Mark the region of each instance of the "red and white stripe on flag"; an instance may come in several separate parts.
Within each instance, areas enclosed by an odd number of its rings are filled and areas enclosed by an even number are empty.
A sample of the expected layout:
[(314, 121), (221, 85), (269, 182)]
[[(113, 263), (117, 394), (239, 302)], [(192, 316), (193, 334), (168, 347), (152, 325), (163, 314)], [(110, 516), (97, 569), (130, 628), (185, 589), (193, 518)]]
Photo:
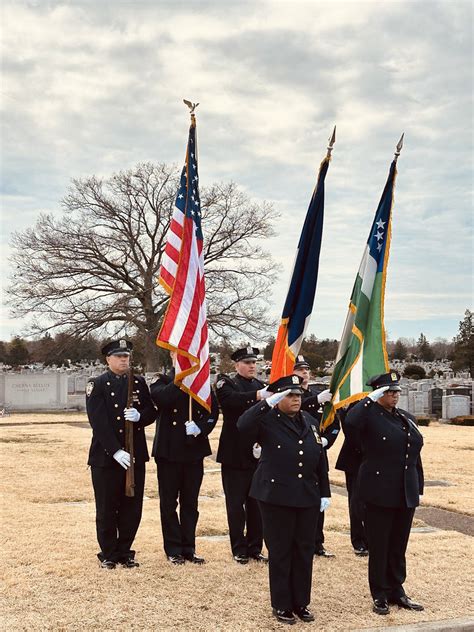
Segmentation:
[(190, 130), (186, 161), (181, 178), (181, 182), (162, 260), (159, 281), (170, 295), (170, 301), (157, 340), (158, 345), (177, 352), (175, 383), (183, 390), (187, 392), (200, 404), (210, 410), (211, 402), (209, 353), (204, 274), (203, 242), (200, 221), (200, 206), (198, 188), (197, 163), (195, 135), (195, 120), (193, 116)]

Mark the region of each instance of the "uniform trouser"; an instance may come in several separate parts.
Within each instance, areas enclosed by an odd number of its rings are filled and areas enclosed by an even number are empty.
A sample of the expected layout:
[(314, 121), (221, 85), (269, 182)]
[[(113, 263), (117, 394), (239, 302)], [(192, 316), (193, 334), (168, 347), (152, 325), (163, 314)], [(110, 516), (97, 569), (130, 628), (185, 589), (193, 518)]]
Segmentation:
[(373, 599), (382, 599), (395, 600), (404, 595), (403, 584), (406, 578), (406, 560), (405, 556), (415, 508), (388, 508), (366, 503), (366, 526), (369, 548), (369, 555), (368, 572), (370, 589)]
[(324, 520), (325, 512), (320, 512), (319, 510), (318, 514), (316, 526), (315, 543), (315, 551), (318, 551), (322, 549), (324, 544)]
[(135, 494), (132, 498), (125, 496), (125, 471), (119, 464), (108, 467), (91, 466), (91, 470), (96, 506), (96, 526), (98, 542), (101, 550), (98, 556), (101, 560), (105, 559), (117, 562), (133, 557), (135, 553), (131, 548), (141, 520), (145, 477), (145, 463), (134, 465), (135, 487)]
[(346, 483), (346, 487), (348, 494), (348, 499), (350, 523), (350, 532), (352, 545), (354, 549), (362, 547), (368, 548), (366, 530), (364, 525), (365, 521), (365, 504), (360, 500), (357, 488), (357, 480), (358, 470), (354, 472), (345, 472)]
[(238, 469), (223, 465), (221, 469), (223, 487), (225, 495), (226, 507), (232, 553), (239, 556), (254, 556), (261, 553), (263, 541), (262, 519), (257, 501), (249, 496), (254, 469)]
[[(188, 555), (195, 553), (195, 533), (199, 515), (198, 508), (198, 497), (203, 477), (203, 460), (189, 463), (169, 461), (164, 459), (157, 459), (157, 471), (160, 501), (160, 508), (161, 522), (165, 552), (167, 556)], [(179, 500), (179, 517), (177, 510)]]
[(311, 598), (312, 568), (313, 562), (316, 523), (320, 505), (304, 508), (299, 508), (275, 505), (259, 501), (262, 517), (265, 541), (269, 555), (269, 572), (271, 603), (272, 607), (281, 610), (291, 610), (309, 605)]

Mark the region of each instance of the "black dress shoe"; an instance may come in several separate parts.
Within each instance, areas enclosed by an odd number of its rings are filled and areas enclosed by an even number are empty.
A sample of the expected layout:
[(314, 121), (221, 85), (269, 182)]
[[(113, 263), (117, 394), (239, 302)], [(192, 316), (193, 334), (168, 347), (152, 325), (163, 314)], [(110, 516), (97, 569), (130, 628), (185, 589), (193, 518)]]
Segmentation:
[(299, 607), (294, 609), (294, 612), (298, 617), (300, 619), (304, 622), (311, 622), (315, 620), (315, 617), (307, 607)]
[(289, 624), (291, 625), (296, 623), (296, 620), (291, 610), (285, 610), (273, 609), (273, 614), (279, 622)]
[(335, 554), (326, 551), (324, 547), (321, 547), (315, 551), (314, 555), (317, 556), (329, 558), (335, 557)]
[(264, 554), (258, 553), (260, 554), (250, 555), (250, 559), (251, 559), (258, 562), (264, 563), (268, 563), (268, 558), (263, 555)]
[(408, 596), (405, 595), (391, 601), (389, 602), (402, 608), (418, 611), (424, 611), (424, 606), (410, 599)]
[(354, 548), (354, 552), (356, 556), (364, 557), (369, 555), (369, 553), (368, 549), (362, 546)]
[(100, 568), (111, 570), (116, 568), (116, 563), (113, 561), (105, 559), (104, 559), (100, 561)]
[(373, 604), (373, 612), (380, 615), (384, 615), (389, 614), (389, 609), (388, 602), (384, 599), (374, 599)]
[(133, 558), (129, 558), (125, 560), (121, 560), (119, 563), (120, 565), (126, 568), (136, 568), (140, 566), (138, 562), (134, 559)]
[(243, 565), (248, 564), (249, 560), (249, 557), (241, 555), (234, 555), (233, 558), (236, 562)]
[(197, 556), (193, 553), (189, 554), (187, 554), (183, 555), (184, 559), (189, 562), (200, 565), (205, 564), (205, 559)]
[(168, 557), (167, 555), (167, 560), (171, 563), (175, 565), (183, 565), (185, 562), (185, 558), (181, 555), (169, 555)]

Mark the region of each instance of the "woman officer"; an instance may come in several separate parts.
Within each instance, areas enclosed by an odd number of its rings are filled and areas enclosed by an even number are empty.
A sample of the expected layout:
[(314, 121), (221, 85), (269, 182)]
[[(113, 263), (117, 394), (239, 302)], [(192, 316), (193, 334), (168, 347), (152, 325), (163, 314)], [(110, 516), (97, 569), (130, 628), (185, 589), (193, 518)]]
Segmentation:
[(329, 505), (330, 492), (326, 460), (314, 417), (301, 410), (302, 389), (300, 377), (293, 375), (281, 378), (268, 386), (267, 390), (273, 394), (263, 402), (259, 402), (239, 417), (237, 426), (245, 441), (260, 444), (262, 449), (259, 463), (252, 480), (250, 496), (258, 500), (262, 517), (265, 542), (269, 552), (269, 571), (271, 600), (273, 613), (280, 623), (296, 624), (295, 614), (303, 621), (313, 621), (314, 617), (307, 607), (310, 601), (314, 545), (318, 511), (324, 511)]
[(390, 603), (411, 610), (423, 610), (423, 606), (410, 599), (402, 588), (406, 577), (406, 550), (414, 513), (423, 492), (424, 479), (420, 455), (423, 439), (412, 414), (397, 408), (400, 389), (398, 373), (393, 372), (371, 377), (367, 382), (374, 390), (348, 412), (345, 422), (346, 437), (361, 449), (362, 457), (357, 483), (361, 501), (366, 503), (365, 523), (369, 548), (368, 576), (374, 612), (381, 615), (388, 614)]

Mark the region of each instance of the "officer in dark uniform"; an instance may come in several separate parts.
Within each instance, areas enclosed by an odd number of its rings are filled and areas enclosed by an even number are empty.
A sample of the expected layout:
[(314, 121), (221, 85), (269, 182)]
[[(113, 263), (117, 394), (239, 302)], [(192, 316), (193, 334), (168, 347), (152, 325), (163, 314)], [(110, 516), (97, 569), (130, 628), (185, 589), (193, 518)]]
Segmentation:
[(216, 385), (216, 393), (223, 415), (223, 423), (216, 460), (222, 464), (221, 472), (225, 496), (231, 546), (234, 559), (237, 563), (248, 564), (249, 558), (265, 562), (266, 558), (261, 553), (263, 542), (262, 524), (258, 504), (249, 494), (252, 477), (257, 465), (257, 461), (252, 452), (252, 444), (245, 443), (240, 436), (236, 426), (239, 416), (258, 401), (270, 395), (266, 390), (264, 383), (255, 377), (258, 349), (250, 346), (234, 351), (231, 358), (235, 363), (236, 373), (234, 377), (223, 374), (218, 375)]
[[(92, 479), (95, 497), (97, 538), (101, 549), (98, 555), (102, 568), (113, 569), (117, 563), (129, 568), (140, 565), (134, 560), (135, 552), (131, 548), (141, 520), (145, 474), (145, 462), (149, 460), (144, 428), (155, 420), (156, 412), (143, 376), (134, 375), (133, 396), (133, 407), (126, 408), (128, 388), (131, 342), (122, 339), (113, 341), (103, 347), (102, 352), (105, 356), (108, 367), (106, 372), (88, 382), (86, 389), (86, 405), (89, 421), (93, 431), (88, 463), (91, 467)], [(133, 497), (125, 497), (125, 482), (126, 470), (131, 466), (129, 453), (124, 450), (125, 419), (134, 422), (134, 472), (135, 484)]]
[[(303, 389), (301, 409), (307, 411), (317, 420), (319, 429), (322, 416), (322, 405), (331, 399), (332, 395), (329, 389), (319, 391), (308, 383), (311, 375), (310, 366), (303, 355), (297, 355), (294, 366), (293, 373), (301, 377), (303, 381), (301, 385)], [(335, 556), (324, 548), (324, 520), (325, 512), (319, 512), (316, 528), (315, 545), (315, 555), (322, 557), (331, 558)], [(333, 444), (336, 439), (340, 429), (338, 418), (336, 416), (334, 421), (320, 434), (329, 472), (329, 465), (326, 452)]]
[(391, 372), (373, 377), (366, 383), (376, 389), (348, 412), (345, 422), (346, 434), (349, 440), (360, 447), (363, 455), (358, 477), (358, 484), (361, 498), (366, 504), (366, 526), (369, 548), (369, 584), (373, 600), (373, 610), (378, 614), (388, 614), (390, 603), (412, 610), (423, 610), (423, 606), (410, 599), (404, 592), (403, 585), (406, 578), (406, 550), (414, 513), (423, 489), (424, 481), (420, 454), (423, 444), (423, 438), (417, 427), (415, 419), (411, 414), (396, 407), (400, 389), (397, 373)]
[[(362, 461), (362, 455), (360, 447), (352, 444), (346, 435), (334, 468), (345, 472), (346, 487), (348, 496), (349, 517), (350, 521), (350, 535), (354, 553), (358, 556), (364, 557), (368, 555), (368, 545), (365, 527), (365, 505), (360, 499), (356, 482), (360, 465)], [(356, 404), (351, 404), (348, 408), (340, 409), (338, 413), (343, 431), (345, 436), (345, 419), (348, 410)]]
[(265, 540), (269, 553), (269, 571), (271, 602), (274, 614), (278, 621), (291, 624), (296, 622), (294, 614), (304, 621), (313, 621), (314, 617), (307, 607), (310, 603), (315, 534), (317, 515), (329, 506), (330, 491), (326, 459), (315, 419), (308, 413), (300, 410), (302, 391), (300, 377), (293, 375), (281, 378), (270, 385), (267, 389), (274, 394), (261, 403), (257, 403), (240, 417), (237, 424), (239, 430), (248, 442), (259, 442), (262, 448), (261, 457), (252, 481), (250, 496), (258, 500), (262, 515)]
[[(189, 395), (174, 384), (174, 368), (169, 375), (159, 374), (150, 386), (151, 395), (158, 409), (158, 416), (152, 452), (156, 462), (159, 489), (161, 522), (165, 552), (169, 561), (174, 564), (184, 564), (186, 560), (196, 564), (203, 564), (205, 560), (195, 555), (195, 535), (198, 518), (198, 497), (203, 477), (203, 458), (211, 454), (208, 436), (215, 426), (219, 413), (216, 397), (212, 392), (211, 412), (193, 400), (192, 405), (192, 420), (189, 414)], [(176, 510), (179, 500), (179, 518)], [(171, 352), (174, 365), (175, 354)]]

